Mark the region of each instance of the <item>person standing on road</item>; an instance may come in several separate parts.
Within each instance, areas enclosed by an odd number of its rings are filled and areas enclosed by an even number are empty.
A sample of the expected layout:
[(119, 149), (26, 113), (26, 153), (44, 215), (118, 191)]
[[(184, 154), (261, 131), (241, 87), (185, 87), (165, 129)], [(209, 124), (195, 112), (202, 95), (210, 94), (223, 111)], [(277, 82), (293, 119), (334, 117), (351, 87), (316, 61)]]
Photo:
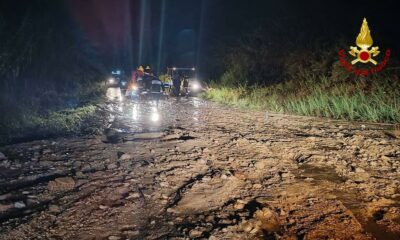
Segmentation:
[(188, 97), (189, 95), (189, 82), (187, 77), (184, 77), (183, 84), (184, 91), (185, 93), (185, 97)]
[(173, 92), (175, 96), (179, 97), (180, 93), (181, 81), (181, 79), (179, 75), (175, 74), (173, 78), (173, 84), (174, 90)]

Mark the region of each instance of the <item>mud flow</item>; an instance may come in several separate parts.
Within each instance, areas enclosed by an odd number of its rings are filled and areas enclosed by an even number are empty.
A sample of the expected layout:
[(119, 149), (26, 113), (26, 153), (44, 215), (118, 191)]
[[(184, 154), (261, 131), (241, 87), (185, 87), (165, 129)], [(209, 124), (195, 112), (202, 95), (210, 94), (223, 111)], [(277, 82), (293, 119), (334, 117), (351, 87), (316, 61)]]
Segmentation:
[(102, 134), (42, 140), (0, 147), (0, 228), (0, 239), (208, 239), (212, 240), (227, 239), (374, 239), (383, 240), (400, 239), (400, 140), (387, 125), (350, 123), (229, 108), (195, 98), (169, 99), (136, 102), (124, 100), (117, 92), (110, 92), (110, 101), (106, 104), (108, 124)]

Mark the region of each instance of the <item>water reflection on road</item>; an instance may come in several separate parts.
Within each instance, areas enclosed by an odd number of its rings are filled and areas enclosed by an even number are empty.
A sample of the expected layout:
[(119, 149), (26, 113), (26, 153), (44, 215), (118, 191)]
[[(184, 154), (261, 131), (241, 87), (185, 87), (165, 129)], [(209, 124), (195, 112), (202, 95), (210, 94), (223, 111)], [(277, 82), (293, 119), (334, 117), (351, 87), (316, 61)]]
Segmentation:
[(193, 127), (200, 124), (202, 109), (206, 102), (198, 98), (167, 98), (156, 100), (133, 100), (123, 97), (119, 88), (109, 88), (107, 92), (107, 98), (111, 101), (115, 103), (115, 111), (120, 112), (116, 116), (111, 128), (122, 132), (129, 133), (148, 132), (161, 131), (171, 127), (175, 127), (180, 126), (182, 118), (193, 119)]
[(121, 101), (123, 100), (120, 88), (108, 88), (106, 94), (107, 99), (111, 101)]

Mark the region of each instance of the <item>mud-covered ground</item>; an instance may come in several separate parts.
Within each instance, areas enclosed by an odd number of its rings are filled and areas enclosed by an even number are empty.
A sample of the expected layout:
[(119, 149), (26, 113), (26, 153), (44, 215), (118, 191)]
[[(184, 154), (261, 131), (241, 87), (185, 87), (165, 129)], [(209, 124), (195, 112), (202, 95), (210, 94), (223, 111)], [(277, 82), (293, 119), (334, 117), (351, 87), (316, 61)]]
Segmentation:
[(387, 125), (354, 124), (327, 120), (234, 109), (194, 98), (188, 99), (135, 103), (127, 101), (108, 104), (110, 124), (103, 135), (37, 141), (0, 147), (0, 163), (0, 239), (240, 239), (400, 239), (400, 136)]

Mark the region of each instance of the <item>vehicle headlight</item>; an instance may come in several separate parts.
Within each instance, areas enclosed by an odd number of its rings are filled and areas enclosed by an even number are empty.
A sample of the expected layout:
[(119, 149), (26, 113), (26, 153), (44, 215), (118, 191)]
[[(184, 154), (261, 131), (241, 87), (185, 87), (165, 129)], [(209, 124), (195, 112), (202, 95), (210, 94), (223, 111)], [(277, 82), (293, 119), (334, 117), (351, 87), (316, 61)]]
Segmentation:
[(201, 89), (201, 85), (198, 83), (193, 83), (192, 85), (192, 89), (195, 90), (200, 90)]
[(107, 81), (110, 83), (114, 83), (115, 81), (115, 79), (113, 78), (111, 78)]

